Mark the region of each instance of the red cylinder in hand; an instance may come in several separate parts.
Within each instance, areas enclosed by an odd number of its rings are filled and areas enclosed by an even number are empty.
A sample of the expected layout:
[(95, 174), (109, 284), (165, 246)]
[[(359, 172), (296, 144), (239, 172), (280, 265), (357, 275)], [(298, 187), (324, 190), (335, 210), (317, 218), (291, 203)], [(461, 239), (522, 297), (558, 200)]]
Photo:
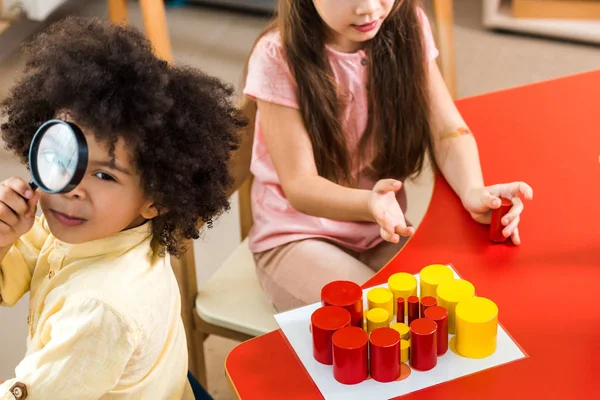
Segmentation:
[(446, 309), (442, 307), (438, 306), (434, 306), (427, 308), (423, 316), (436, 322), (437, 328), (436, 334), (437, 340), (437, 355), (440, 356), (444, 355), (448, 349), (448, 313)]
[(351, 315), (347, 310), (340, 307), (330, 306), (326, 306), (315, 310), (311, 316), (311, 329), (313, 341), (313, 355), (316, 361), (330, 366), (333, 362), (332, 353), (332, 337), (335, 331), (350, 325)]
[(414, 369), (422, 371), (432, 370), (437, 364), (437, 336), (436, 338), (437, 325), (433, 320), (425, 318), (420, 318), (415, 320), (410, 324), (411, 336), (411, 345), (410, 364)]
[(507, 214), (512, 207), (512, 201), (508, 199), (501, 198), (501, 205), (498, 209), (492, 210), (489, 237), (491, 241), (498, 243), (504, 242), (507, 238), (501, 233), (505, 226), (501, 222), (502, 218)]
[(405, 307), (404, 302), (405, 302), (403, 297), (398, 297), (397, 300), (397, 307), (396, 322), (400, 323), (404, 323), (404, 313)]
[(435, 297), (431, 296), (425, 296), (421, 299), (420, 308), (420, 317), (424, 317), (425, 310), (430, 307), (435, 306), (437, 305), (437, 301)]
[(400, 374), (400, 335), (395, 329), (385, 327), (375, 329), (371, 333), (369, 339), (370, 367), (371, 377), (375, 380), (381, 382), (390, 382), (399, 378)]
[(344, 308), (350, 312), (351, 316), (351, 325), (363, 328), (363, 293), (359, 285), (353, 282), (347, 281), (333, 281), (324, 286), (321, 291), (321, 300), (323, 306), (336, 306)]
[(356, 384), (365, 380), (368, 375), (368, 334), (361, 328), (350, 326), (336, 331), (332, 336), (333, 352), (333, 376), (339, 382), (345, 384)]
[(409, 296), (407, 300), (408, 306), (408, 325), (410, 326), (411, 322), (419, 318), (419, 298), (416, 296)]

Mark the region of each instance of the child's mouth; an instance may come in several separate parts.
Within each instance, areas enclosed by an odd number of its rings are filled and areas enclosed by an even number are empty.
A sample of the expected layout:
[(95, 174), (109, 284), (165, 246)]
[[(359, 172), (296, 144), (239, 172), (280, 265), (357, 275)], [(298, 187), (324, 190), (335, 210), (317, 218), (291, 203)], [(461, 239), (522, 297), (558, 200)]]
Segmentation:
[(378, 20), (375, 20), (371, 22), (366, 24), (358, 25), (353, 25), (354, 28), (359, 31), (363, 33), (364, 33), (368, 32), (372, 30), (377, 26)]
[(77, 226), (82, 224), (86, 221), (85, 219), (69, 216), (65, 214), (52, 210), (51, 211), (53, 215), (56, 219), (59, 222), (63, 225), (70, 227), (72, 227)]

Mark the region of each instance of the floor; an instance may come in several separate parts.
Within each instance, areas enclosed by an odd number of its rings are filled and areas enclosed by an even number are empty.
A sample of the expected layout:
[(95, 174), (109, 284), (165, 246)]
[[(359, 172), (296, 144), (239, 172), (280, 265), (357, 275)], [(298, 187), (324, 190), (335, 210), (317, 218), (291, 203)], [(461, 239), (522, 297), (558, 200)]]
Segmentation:
[[(600, 68), (600, 50), (595, 46), (487, 31), (481, 26), (481, 2), (477, 0), (455, 1), (455, 34), (459, 97), (466, 97)], [(175, 62), (191, 64), (236, 85), (240, 82), (243, 65), (254, 40), (266, 21), (265, 17), (197, 6), (168, 9), (168, 20)], [(203, 284), (239, 242), (237, 231), (237, 211), (234, 206), (232, 212), (222, 218), (214, 229), (206, 234), (196, 245), (199, 286)], [(14, 310), (0, 310), (0, 321), (9, 321), (13, 328), (10, 332), (0, 331), (0, 371), (0, 379), (9, 377), (24, 351), (26, 302), (22, 301)], [(223, 366), (227, 353), (238, 343), (211, 336), (206, 343), (210, 392), (217, 400), (234, 399), (223, 371)], [(16, 54), (0, 62), (0, 99), (4, 96), (18, 75), (23, 63)], [(56, 16), (67, 14), (106, 16), (106, 0), (90, 0), (85, 2), (73, 1)], [(26, 178), (27, 172), (13, 161), (9, 155), (0, 151), (0, 181), (16, 173)], [(132, 23), (141, 27), (141, 19), (136, 2), (130, 2)]]

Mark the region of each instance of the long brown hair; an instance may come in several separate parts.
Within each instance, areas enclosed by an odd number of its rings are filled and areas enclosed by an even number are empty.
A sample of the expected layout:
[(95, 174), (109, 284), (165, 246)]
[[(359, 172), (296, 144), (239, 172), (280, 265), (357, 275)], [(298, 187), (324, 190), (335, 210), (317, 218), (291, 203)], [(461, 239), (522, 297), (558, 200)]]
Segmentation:
[[(339, 117), (344, 106), (340, 98), (325, 46), (327, 27), (318, 14), (311, 0), (280, 0), (277, 15), (264, 30), (257, 41), (267, 33), (276, 30), (280, 32), (287, 61), (297, 85), (297, 97), (303, 121), (311, 141), (316, 165), (320, 175), (337, 182), (353, 183), (356, 179), (352, 175), (352, 166), (369, 155), (365, 150), (371, 147), (374, 151), (369, 170), (374, 179), (391, 178), (404, 179), (422, 172), (427, 154), (432, 161), (434, 143), (429, 122), (429, 104), (427, 90), (427, 66), (421, 26), (418, 14), (419, 0), (397, 0), (392, 10), (375, 37), (364, 45), (369, 60), (368, 69), (368, 123), (359, 145), (358, 159), (353, 159), (348, 150)], [(245, 97), (241, 106), (248, 117), (252, 118), (256, 111), (256, 104)], [(248, 72), (246, 63), (244, 83)]]

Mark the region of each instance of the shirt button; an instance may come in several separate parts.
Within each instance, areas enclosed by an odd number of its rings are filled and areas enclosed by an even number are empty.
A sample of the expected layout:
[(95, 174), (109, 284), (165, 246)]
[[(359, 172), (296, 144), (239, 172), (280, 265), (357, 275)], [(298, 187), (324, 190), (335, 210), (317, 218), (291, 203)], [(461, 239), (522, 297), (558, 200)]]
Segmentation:
[(361, 65), (366, 66), (368, 65), (368, 60), (366, 58), (362, 58), (361, 61)]
[(26, 385), (20, 382), (16, 382), (12, 387), (10, 391), (17, 400), (26, 399), (28, 394)]
[(51, 270), (48, 275), (48, 278), (51, 279), (54, 277), (55, 273), (53, 270)]
[(31, 317), (32, 316), (28, 315), (27, 320), (27, 321), (28, 326), (31, 322)]

